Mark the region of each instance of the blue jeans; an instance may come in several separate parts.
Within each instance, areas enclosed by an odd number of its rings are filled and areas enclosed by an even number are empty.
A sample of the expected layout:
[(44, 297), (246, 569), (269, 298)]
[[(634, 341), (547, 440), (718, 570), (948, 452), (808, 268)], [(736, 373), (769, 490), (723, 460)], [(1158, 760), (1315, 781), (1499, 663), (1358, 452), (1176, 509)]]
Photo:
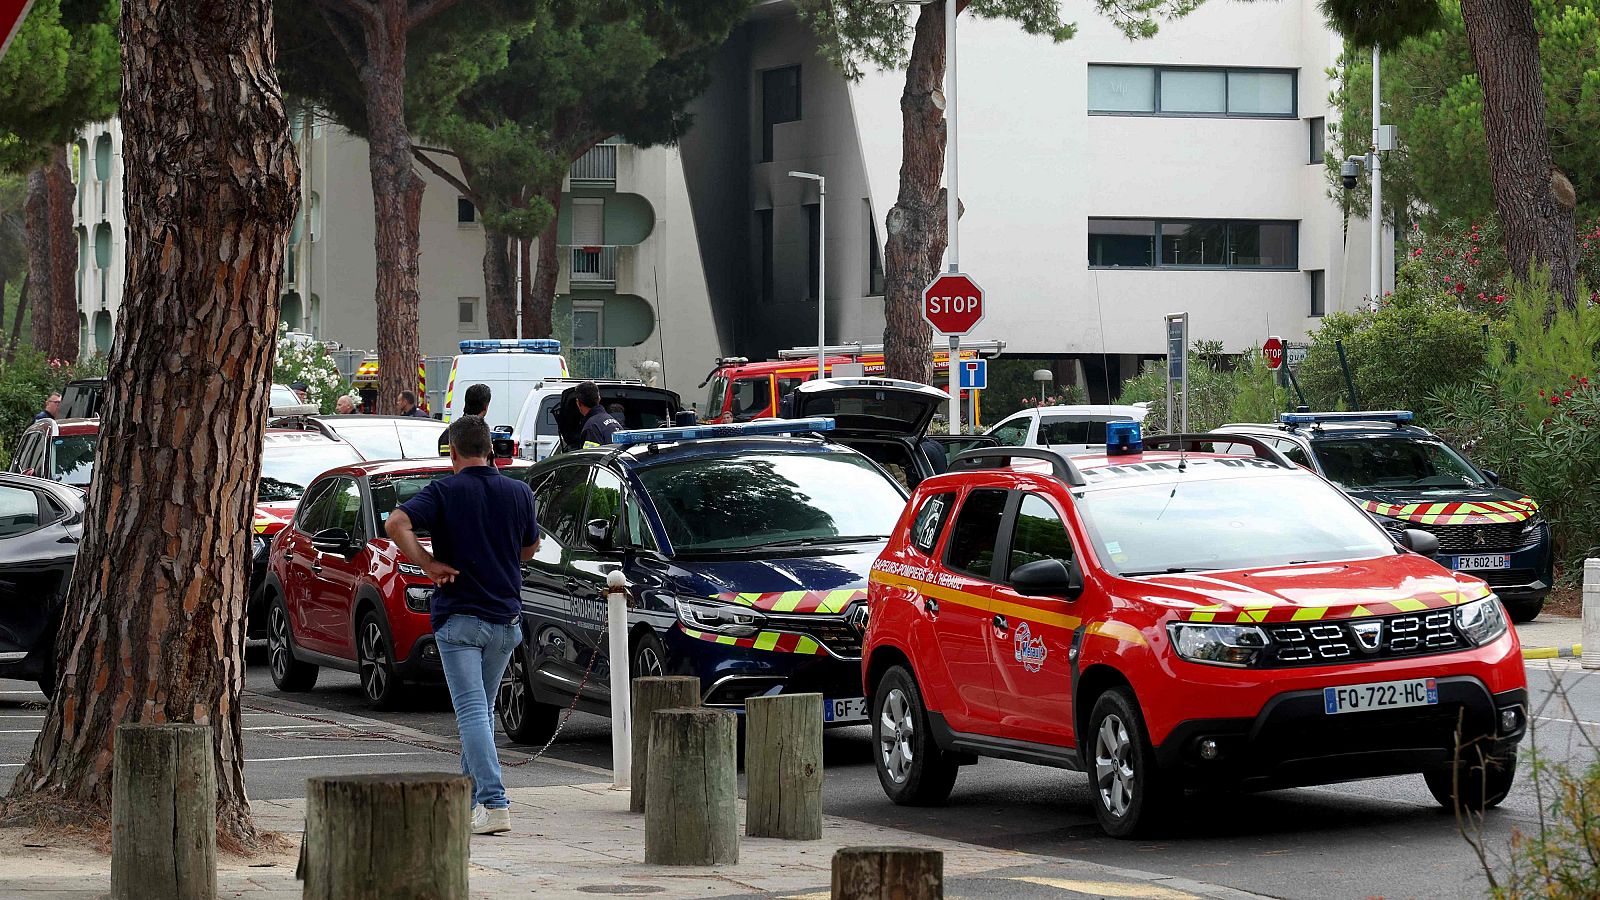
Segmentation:
[(470, 615), (455, 614), (449, 617), (435, 635), (457, 722), (462, 749), (462, 772), (473, 779), (473, 803), (490, 808), (505, 808), (509, 806), (503, 783), (494, 737), (494, 703), (502, 677), (521, 639), (520, 624), (493, 624)]

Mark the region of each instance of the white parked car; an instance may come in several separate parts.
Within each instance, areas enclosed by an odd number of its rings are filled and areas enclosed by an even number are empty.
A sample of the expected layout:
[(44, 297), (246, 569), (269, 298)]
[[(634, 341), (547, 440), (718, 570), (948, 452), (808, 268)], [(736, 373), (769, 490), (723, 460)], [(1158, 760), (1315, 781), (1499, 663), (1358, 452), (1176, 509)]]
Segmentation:
[[(580, 379), (545, 379), (529, 391), (514, 422), (513, 431), (518, 457), (531, 460), (541, 460), (563, 449), (577, 446), (583, 420), (576, 407), (575, 391)], [(675, 415), (682, 409), (679, 395), (663, 388), (647, 386), (638, 381), (595, 380), (601, 396), (601, 404), (609, 409), (620, 405), (622, 413), (611, 412), (625, 430), (672, 427)]]
[(1133, 421), (1142, 423), (1149, 411), (1146, 404), (1132, 405), (1068, 405), (1041, 407), (1017, 412), (988, 429), (987, 435), (993, 437), (1003, 446), (1047, 447), (1074, 455), (1085, 455), (1104, 451), (1106, 444), (1106, 423), (1116, 421)]

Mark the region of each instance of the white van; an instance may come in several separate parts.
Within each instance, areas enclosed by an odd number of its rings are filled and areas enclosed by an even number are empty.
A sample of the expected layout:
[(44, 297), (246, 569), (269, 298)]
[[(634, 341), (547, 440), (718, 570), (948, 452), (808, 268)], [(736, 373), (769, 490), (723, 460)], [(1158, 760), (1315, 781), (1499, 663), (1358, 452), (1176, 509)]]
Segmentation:
[[(541, 460), (553, 454), (577, 446), (582, 421), (576, 406), (575, 393), (579, 381), (568, 379), (550, 379), (529, 393), (513, 426), (518, 458)], [(638, 381), (596, 380), (603, 406), (610, 408), (621, 405), (621, 414), (613, 411), (613, 415), (626, 430), (670, 427), (682, 407), (679, 395), (664, 388), (646, 386)]]
[(491, 402), (484, 418), (491, 427), (513, 425), (529, 393), (544, 380), (568, 377), (568, 368), (558, 340), (550, 339), (462, 340), (459, 346), (461, 352), (452, 362), (442, 415), (445, 422), (464, 414), (466, 391), (471, 385), (481, 383), (491, 387)]
[(1028, 409), (1012, 414), (985, 432), (1003, 446), (1045, 447), (1062, 451), (1070, 455), (1084, 455), (1104, 452), (1106, 443), (1106, 423), (1114, 421), (1143, 422), (1149, 412), (1146, 404), (1132, 405), (1062, 405)]

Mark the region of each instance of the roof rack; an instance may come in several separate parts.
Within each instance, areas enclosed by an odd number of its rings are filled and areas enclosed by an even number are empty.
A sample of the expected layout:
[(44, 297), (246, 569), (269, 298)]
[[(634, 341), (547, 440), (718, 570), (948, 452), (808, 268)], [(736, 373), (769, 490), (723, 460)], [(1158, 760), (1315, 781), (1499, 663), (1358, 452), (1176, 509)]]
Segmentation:
[[(1054, 475), (1069, 486), (1080, 487), (1086, 484), (1085, 478), (1071, 459), (1060, 453), (1042, 448), (1020, 447), (981, 447), (962, 451), (949, 461), (950, 470), (998, 468), (1015, 459), (1027, 459), (1047, 461), (1051, 464)], [(1001, 465), (984, 465), (984, 460), (1002, 460)]]
[(1382, 410), (1378, 411), (1348, 411), (1280, 413), (1279, 422), (1291, 428), (1301, 425), (1310, 425), (1316, 428), (1325, 423), (1393, 423), (1398, 430), (1414, 421), (1414, 414), (1407, 410)]
[(1270, 461), (1283, 468), (1292, 469), (1296, 467), (1282, 452), (1262, 438), (1246, 434), (1219, 432), (1169, 434), (1143, 437), (1145, 451), (1159, 449), (1166, 445), (1179, 445), (1175, 449), (1198, 453), (1197, 445), (1204, 443), (1228, 443), (1243, 444), (1253, 449), (1255, 458)]
[(338, 439), (339, 435), (332, 425), (314, 416), (306, 414), (297, 414), (270, 419), (267, 424), (267, 428), (272, 428), (289, 430), (314, 431), (333, 439)]

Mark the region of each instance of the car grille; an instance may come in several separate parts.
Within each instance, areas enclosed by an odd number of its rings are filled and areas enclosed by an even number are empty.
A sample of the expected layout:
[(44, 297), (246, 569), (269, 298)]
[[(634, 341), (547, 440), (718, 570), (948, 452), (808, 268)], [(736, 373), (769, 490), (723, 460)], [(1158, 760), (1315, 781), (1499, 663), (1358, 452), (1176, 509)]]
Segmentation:
[(1526, 546), (1536, 542), (1538, 531), (1524, 537), (1523, 531), (1527, 522), (1453, 525), (1425, 524), (1405, 522), (1405, 527), (1425, 530), (1433, 534), (1439, 539), (1441, 552), (1452, 553), (1469, 553), (1501, 552)]
[(1492, 587), (1513, 587), (1531, 584), (1540, 580), (1540, 576), (1530, 569), (1503, 569), (1499, 570), (1474, 570), (1467, 573), (1481, 579)]
[(819, 615), (769, 615), (764, 623), (767, 627), (809, 635), (824, 645), (837, 656), (848, 658), (861, 658), (863, 633), (843, 617)]
[[(1436, 610), (1381, 618), (1368, 618), (1346, 621), (1264, 625), (1272, 641), (1264, 666), (1303, 666), (1333, 664), (1344, 661), (1398, 658), (1453, 651), (1468, 646), (1455, 627), (1453, 610)], [(1359, 629), (1367, 631), (1374, 623), (1381, 627), (1376, 637), (1367, 637), (1364, 644)]]

